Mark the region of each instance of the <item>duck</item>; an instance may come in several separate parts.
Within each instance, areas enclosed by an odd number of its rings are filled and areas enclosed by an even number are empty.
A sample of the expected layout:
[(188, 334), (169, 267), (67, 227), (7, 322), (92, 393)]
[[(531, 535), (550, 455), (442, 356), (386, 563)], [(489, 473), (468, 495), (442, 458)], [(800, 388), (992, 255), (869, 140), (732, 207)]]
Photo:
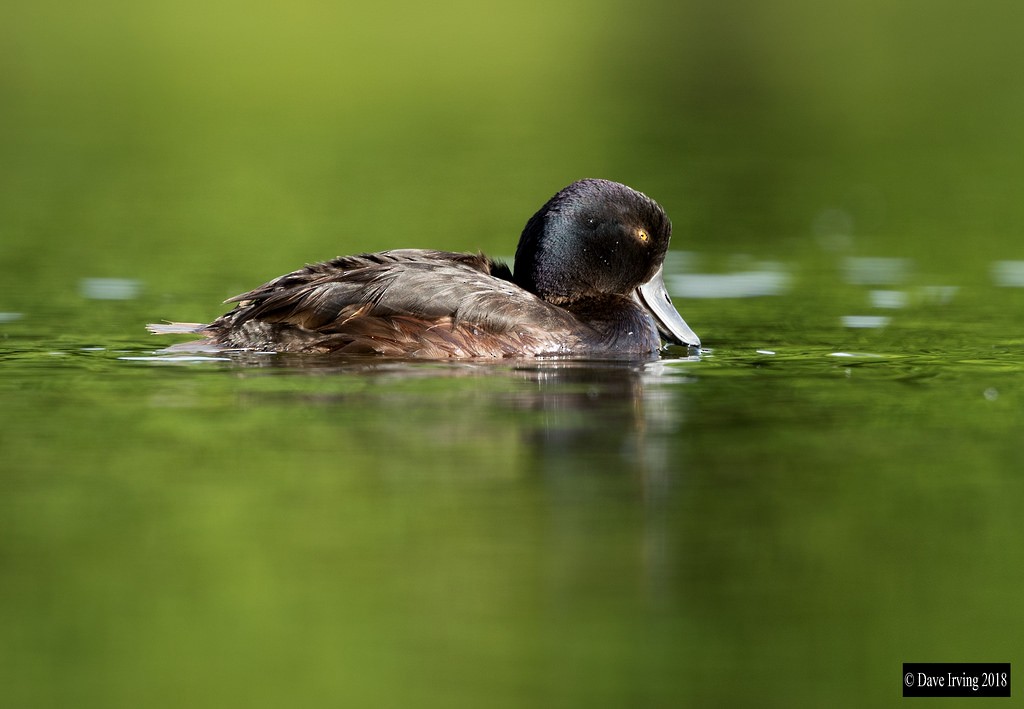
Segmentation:
[(225, 301), (235, 307), (208, 324), (170, 322), (146, 326), (154, 334), (196, 334), (205, 338), (195, 344), (219, 349), (287, 353), (343, 354), (435, 359), (566, 357), (603, 358), (657, 357), (666, 343), (700, 349), (700, 340), (674, 306), (664, 284), (663, 267), (673, 228), (665, 210), (652, 198), (619, 182), (592, 178), (576, 181), (556, 193), (527, 221), (516, 248), (513, 268), (482, 254), (423, 249), (399, 249), (342, 257), (306, 266)]

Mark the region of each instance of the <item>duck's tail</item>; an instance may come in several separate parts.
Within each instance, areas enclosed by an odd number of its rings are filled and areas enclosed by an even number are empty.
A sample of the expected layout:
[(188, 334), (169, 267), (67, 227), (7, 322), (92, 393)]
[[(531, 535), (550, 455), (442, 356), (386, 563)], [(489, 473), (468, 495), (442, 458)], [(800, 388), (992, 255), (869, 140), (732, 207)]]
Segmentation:
[(181, 334), (199, 334), (205, 331), (207, 325), (199, 323), (170, 322), (170, 323), (147, 324), (146, 328), (150, 333), (158, 335)]
[(189, 353), (220, 352), (224, 349), (218, 343), (213, 340), (206, 324), (194, 323), (168, 322), (170, 323), (147, 324), (146, 329), (151, 333), (157, 335), (200, 335), (202, 339), (195, 339), (170, 345), (157, 352), (164, 354)]

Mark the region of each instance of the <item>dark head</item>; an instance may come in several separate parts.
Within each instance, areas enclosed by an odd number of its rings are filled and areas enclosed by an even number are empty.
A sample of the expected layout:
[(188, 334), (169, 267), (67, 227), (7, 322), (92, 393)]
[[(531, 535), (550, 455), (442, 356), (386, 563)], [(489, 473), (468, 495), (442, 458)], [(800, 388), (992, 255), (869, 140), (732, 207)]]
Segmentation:
[(582, 299), (612, 295), (633, 297), (651, 313), (666, 341), (697, 347), (701, 343), (673, 307), (664, 286), (661, 269), (671, 238), (671, 222), (661, 206), (645, 195), (622, 184), (600, 179), (585, 179), (571, 184), (552, 197), (527, 223), (516, 251), (513, 279), (517, 284), (553, 304), (566, 305)]

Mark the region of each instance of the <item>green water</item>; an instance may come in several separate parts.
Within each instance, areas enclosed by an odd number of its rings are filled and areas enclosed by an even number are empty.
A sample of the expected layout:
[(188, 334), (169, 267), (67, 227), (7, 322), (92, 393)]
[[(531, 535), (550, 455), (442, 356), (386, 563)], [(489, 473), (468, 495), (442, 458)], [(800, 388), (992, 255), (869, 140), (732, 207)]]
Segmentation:
[[(1020, 662), (1024, 573), (1024, 262), (1022, 14), (1015, 3), (573, 3), (354, 7), (323, 3), (102, 3), (9, 2), (0, 11), (0, 705), (13, 707), (276, 706), (873, 706), (900, 703), (903, 661)], [(661, 201), (676, 225), (667, 281), (678, 308), (707, 346), (698, 358), (671, 350), (658, 362), (419, 363), (289, 357), (166, 354), (142, 326), (165, 319), (203, 321), (222, 313), (220, 301), (308, 261), (389, 247), (434, 247), (510, 256), (525, 219), (558, 188), (584, 175), (623, 180)]]

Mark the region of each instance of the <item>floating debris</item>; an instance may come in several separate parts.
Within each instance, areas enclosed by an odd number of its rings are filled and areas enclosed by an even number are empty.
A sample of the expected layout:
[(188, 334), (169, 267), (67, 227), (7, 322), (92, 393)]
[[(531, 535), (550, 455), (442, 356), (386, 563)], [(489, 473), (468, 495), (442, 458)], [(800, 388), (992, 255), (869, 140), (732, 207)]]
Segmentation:
[(896, 290), (873, 290), (869, 292), (869, 299), (872, 306), (876, 308), (889, 309), (901, 309), (907, 306), (909, 299), (907, 292)]
[(137, 298), (142, 288), (142, 282), (135, 279), (113, 278), (85, 278), (80, 281), (79, 288), (82, 296), (89, 299), (100, 300), (129, 300)]
[(669, 289), (674, 297), (711, 299), (716, 298), (743, 298), (782, 295), (790, 289), (792, 280), (790, 274), (784, 270), (781, 264), (774, 262), (762, 262), (755, 269), (739, 272), (715, 274), (690, 273), (668, 276)]
[(1024, 287), (1024, 261), (1018, 260), (1003, 260), (993, 262), (991, 268), (991, 275), (995, 285), (1001, 287)]
[(905, 282), (910, 272), (912, 263), (909, 259), (899, 258), (871, 257), (848, 257), (843, 260), (843, 271), (846, 282), (858, 285), (891, 285)]
[(890, 322), (891, 318), (887, 316), (861, 315), (849, 315), (840, 317), (843, 326), (848, 328), (865, 329), (885, 328)]

